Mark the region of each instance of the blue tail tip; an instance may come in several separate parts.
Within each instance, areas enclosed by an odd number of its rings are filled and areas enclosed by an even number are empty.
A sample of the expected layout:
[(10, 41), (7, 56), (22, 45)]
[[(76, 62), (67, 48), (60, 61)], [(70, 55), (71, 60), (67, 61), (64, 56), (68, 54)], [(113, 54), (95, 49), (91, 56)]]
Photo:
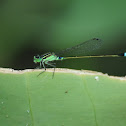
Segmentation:
[(118, 55), (121, 56), (126, 57), (126, 52), (122, 53)]

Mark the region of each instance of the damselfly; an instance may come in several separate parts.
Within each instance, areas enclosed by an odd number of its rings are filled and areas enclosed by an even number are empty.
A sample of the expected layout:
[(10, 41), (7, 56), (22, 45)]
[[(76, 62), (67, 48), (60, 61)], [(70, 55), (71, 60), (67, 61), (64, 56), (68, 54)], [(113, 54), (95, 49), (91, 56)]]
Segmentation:
[[(62, 60), (76, 58), (84, 58), (99, 57), (115, 57), (126, 56), (126, 53), (117, 55), (90, 55), (90, 52), (92, 52), (96, 50), (101, 47), (102, 43), (102, 40), (97, 38), (92, 38), (94, 39), (91, 39), (87, 41), (81, 43), (77, 45), (70, 48), (65, 49), (57, 53), (51, 52), (46, 53), (40, 56), (41, 55), (34, 56), (34, 63), (40, 63), (40, 69), (43, 65), (44, 71), (40, 72), (38, 75), (38, 76), (44, 72), (46, 71), (46, 69), (45, 65), (48, 65), (54, 68), (53, 76), (51, 77), (54, 77), (54, 74), (56, 66), (51, 62), (58, 60)], [(65, 56), (67, 57), (64, 57)]]

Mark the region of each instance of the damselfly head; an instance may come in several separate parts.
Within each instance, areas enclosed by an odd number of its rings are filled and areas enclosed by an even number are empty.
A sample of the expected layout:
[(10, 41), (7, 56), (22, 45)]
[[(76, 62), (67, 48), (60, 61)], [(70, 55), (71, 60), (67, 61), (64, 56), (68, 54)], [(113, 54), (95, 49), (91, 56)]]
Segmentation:
[(42, 58), (38, 55), (36, 56), (34, 56), (33, 62), (36, 63), (43, 61), (42, 60)]
[(33, 62), (36, 63), (37, 63), (36, 58), (36, 56), (34, 56)]

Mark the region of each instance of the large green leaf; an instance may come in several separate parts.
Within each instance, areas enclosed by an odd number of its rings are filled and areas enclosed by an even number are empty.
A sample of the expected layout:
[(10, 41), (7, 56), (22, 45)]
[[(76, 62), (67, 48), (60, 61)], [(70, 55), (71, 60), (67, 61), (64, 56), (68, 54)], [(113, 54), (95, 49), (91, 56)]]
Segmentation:
[(56, 69), (56, 71), (53, 80), (52, 77), (52, 70), (54, 69), (49, 69), (38, 77), (37, 76), (41, 70), (34, 70), (16, 71), (9, 69), (1, 69), (0, 76), (0, 126), (125, 126), (126, 124), (126, 78), (113, 77), (100, 73), (89, 71), (78, 71), (66, 69)]

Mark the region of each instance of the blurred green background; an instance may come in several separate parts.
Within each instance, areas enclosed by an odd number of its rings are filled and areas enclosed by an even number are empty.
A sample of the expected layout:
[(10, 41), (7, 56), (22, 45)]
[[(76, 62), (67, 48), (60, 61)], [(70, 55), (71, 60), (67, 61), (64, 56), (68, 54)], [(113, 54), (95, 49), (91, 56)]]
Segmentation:
[[(46, 0), (23, 0), (19, 1), (15, 0), (1, 0), (0, 3), (0, 67), (19, 69), (34, 68), (37, 66), (33, 63), (33, 56), (38, 54), (42, 54), (50, 51), (54, 52), (80, 43), (95, 37), (102, 39), (104, 44), (100, 50), (97, 54), (116, 54), (126, 51), (126, 13), (126, 1), (124, 0), (117, 1), (113, 0), (107, 0), (103, 1), (99, 0), (53, 0), (54, 1)], [(124, 76), (126, 73), (125, 71), (126, 67), (126, 58), (122, 57), (123, 58), (106, 58), (78, 59), (59, 61), (57, 63), (57, 67), (61, 67), (79, 69), (94, 70), (98, 71), (112, 75)]]

